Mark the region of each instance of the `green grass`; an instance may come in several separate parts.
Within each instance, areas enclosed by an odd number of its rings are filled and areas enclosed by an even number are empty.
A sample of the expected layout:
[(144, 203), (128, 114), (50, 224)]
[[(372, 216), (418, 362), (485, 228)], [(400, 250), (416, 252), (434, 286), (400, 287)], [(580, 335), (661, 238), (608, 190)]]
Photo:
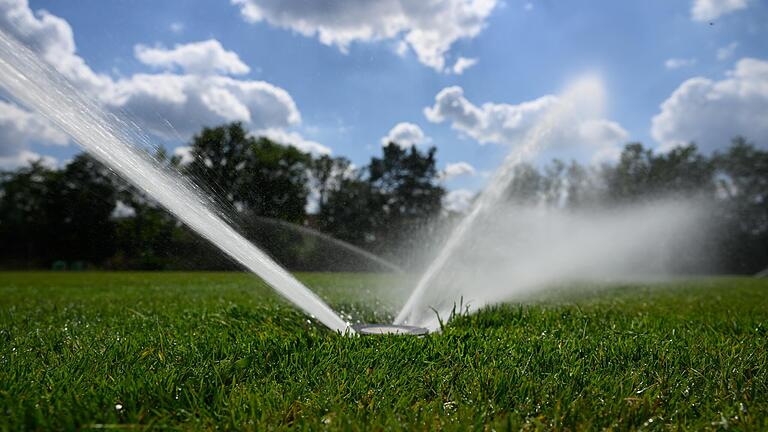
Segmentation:
[[(113, 428), (263, 430), (284, 428), (373, 430), (542, 429), (593, 430), (601, 429), (688, 430), (717, 429), (768, 430), (768, 280), (720, 278), (655, 285), (628, 285), (558, 301), (559, 295), (531, 306), (505, 305), (453, 320), (442, 333), (424, 337), (341, 337), (323, 329), (281, 301), (253, 277), (244, 274), (178, 273), (0, 273), (0, 430)], [(370, 275), (303, 274), (299, 276), (336, 306), (367, 320), (384, 319), (394, 303), (384, 288), (394, 282)]]

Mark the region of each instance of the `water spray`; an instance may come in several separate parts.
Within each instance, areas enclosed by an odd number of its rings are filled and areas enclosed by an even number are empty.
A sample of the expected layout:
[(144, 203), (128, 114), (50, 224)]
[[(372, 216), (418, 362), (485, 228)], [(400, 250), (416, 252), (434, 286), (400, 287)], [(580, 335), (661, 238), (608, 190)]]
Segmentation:
[(176, 172), (163, 167), (146, 155), (139, 146), (149, 142), (146, 137), (106, 110), (96, 101), (79, 91), (64, 77), (32, 51), (6, 32), (0, 30), (0, 86), (19, 103), (36, 112), (58, 127), (94, 157), (153, 198), (177, 218), (234, 260), (257, 275), (283, 297), (332, 330), (342, 333), (355, 331), (319, 297), (296, 279), (271, 258), (236, 231), (229, 225), (212, 200), (199, 192), (199, 188)]

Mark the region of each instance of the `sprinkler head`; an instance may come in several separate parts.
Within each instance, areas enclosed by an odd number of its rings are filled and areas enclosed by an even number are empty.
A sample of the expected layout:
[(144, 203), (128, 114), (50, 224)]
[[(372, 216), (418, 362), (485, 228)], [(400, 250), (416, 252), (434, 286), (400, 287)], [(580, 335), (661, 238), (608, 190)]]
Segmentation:
[(369, 335), (405, 335), (424, 336), (429, 332), (426, 328), (411, 326), (388, 324), (357, 324), (352, 326), (352, 328), (357, 334), (366, 336)]

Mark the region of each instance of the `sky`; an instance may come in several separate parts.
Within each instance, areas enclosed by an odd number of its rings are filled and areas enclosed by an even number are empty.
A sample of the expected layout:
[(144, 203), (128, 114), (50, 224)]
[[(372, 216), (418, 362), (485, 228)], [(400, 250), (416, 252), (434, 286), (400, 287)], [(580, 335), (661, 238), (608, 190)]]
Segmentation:
[[(762, 148), (768, 148), (768, 2), (761, 0), (591, 0), (575, 1), (541, 0), (231, 0), (0, 0), (0, 29), (23, 41), (80, 89), (108, 109), (135, 121), (159, 144), (183, 156), (191, 137), (203, 127), (241, 120), (250, 131), (311, 152), (346, 156), (359, 166), (380, 153), (382, 142), (393, 140), (404, 146), (436, 147), (445, 185), (449, 190), (448, 205), (458, 208), (483, 186), (492, 172), (548, 110), (571, 102), (562, 95), (577, 83), (590, 82), (588, 98), (576, 101), (586, 114), (563, 120), (541, 157), (596, 163), (615, 160), (625, 142), (638, 141), (661, 152), (683, 143), (695, 142), (705, 154), (727, 147), (732, 136), (743, 135)], [(0, 169), (10, 169), (40, 158), (52, 165), (64, 164), (81, 149), (44, 119), (8, 98), (0, 98)]]

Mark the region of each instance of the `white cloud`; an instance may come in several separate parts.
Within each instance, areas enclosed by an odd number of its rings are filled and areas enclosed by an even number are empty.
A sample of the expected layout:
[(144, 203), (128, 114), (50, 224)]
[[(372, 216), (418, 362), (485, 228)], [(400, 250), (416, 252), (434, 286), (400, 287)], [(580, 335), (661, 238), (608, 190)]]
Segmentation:
[[(66, 21), (45, 11), (32, 12), (26, 0), (0, 0), (0, 28), (10, 33), (35, 50), (50, 64), (70, 80), (77, 88), (102, 102), (107, 108), (128, 112), (132, 120), (153, 133), (168, 139), (188, 139), (203, 126), (213, 126), (230, 121), (242, 121), (251, 130), (278, 130), (300, 124), (301, 116), (293, 99), (286, 90), (266, 82), (234, 78), (223, 74), (242, 74), (250, 71), (236, 53), (224, 49), (218, 41), (212, 40), (179, 45), (172, 49), (135, 46), (135, 53), (138, 59), (148, 65), (166, 70), (162, 72), (150, 74), (142, 73), (114, 80), (109, 76), (95, 73), (76, 52), (72, 28)], [(5, 122), (0, 124), (0, 136), (20, 132)], [(60, 142), (63, 135), (48, 137), (49, 141)], [(28, 128), (20, 131), (25, 133), (40, 134)]]
[(713, 20), (718, 18), (721, 16), (747, 8), (752, 0), (694, 0), (691, 9), (691, 16), (693, 20), (703, 22)]
[[(582, 121), (577, 127), (574, 139), (576, 144), (581, 144), (592, 149), (591, 162), (610, 162), (618, 160), (622, 149), (621, 146), (627, 139), (629, 135), (617, 122), (601, 119)], [(567, 133), (561, 136), (566, 140), (568, 139)]]
[(462, 161), (455, 163), (448, 163), (443, 171), (441, 176), (443, 180), (447, 181), (461, 176), (468, 175), (470, 176), (475, 175), (476, 171), (474, 167), (468, 163)]
[(738, 47), (738, 42), (733, 42), (718, 49), (716, 55), (718, 60), (723, 61), (728, 59), (732, 57)]
[(401, 40), (395, 45), (394, 49), (396, 54), (401, 57), (405, 57), (408, 52), (408, 45), (405, 41)]
[(728, 146), (732, 137), (742, 135), (764, 146), (768, 143), (768, 61), (749, 58), (744, 58), (739, 61), (733, 70), (727, 72), (725, 79), (717, 81), (701, 77), (691, 78), (681, 84), (661, 105), (661, 111), (652, 120), (651, 134), (663, 149), (694, 141), (703, 151), (710, 151)]
[(396, 125), (390, 130), (386, 136), (382, 137), (381, 142), (383, 146), (385, 146), (393, 142), (402, 147), (409, 147), (429, 142), (429, 139), (418, 125), (407, 122), (401, 122)]
[(464, 97), (462, 88), (458, 86), (452, 86), (442, 90), (436, 95), (434, 105), (424, 109), (425, 116), (430, 122), (439, 123), (450, 120), (453, 128), (462, 132), (473, 138), (482, 144), (489, 143), (516, 143), (541, 114), (556, 103), (557, 98), (553, 96), (545, 96), (535, 100), (515, 105), (504, 104), (486, 103), (481, 106), (476, 106)]
[(474, 58), (459, 57), (455, 63), (452, 68), (452, 72), (457, 75), (461, 75), (464, 71), (477, 64), (478, 60)]
[(134, 208), (124, 203), (123, 201), (117, 200), (115, 207), (112, 212), (111, 217), (117, 219), (134, 217), (136, 213)]
[(526, 2), (524, 6), (524, 10), (529, 11), (533, 10), (534, 6), (532, 2)]
[(44, 10), (40, 10), (34, 13), (29, 8), (27, 0), (3, 0), (0, 4), (0, 27), (18, 39), (37, 53), (79, 88), (95, 93), (103, 92), (109, 85), (110, 81), (109, 76), (97, 74), (90, 69), (82, 58), (75, 54), (76, 50), (72, 29), (66, 21)]
[(172, 32), (177, 34), (181, 33), (185, 30), (185, 26), (184, 23), (180, 22), (172, 22), (169, 26), (169, 28)]
[(56, 159), (50, 156), (41, 155), (37, 153), (27, 150), (23, 150), (15, 154), (7, 156), (0, 155), (0, 169), (13, 169), (30, 164), (36, 161), (49, 168), (55, 168), (58, 162)]
[(280, 129), (266, 129), (253, 132), (254, 136), (262, 136), (278, 143), (295, 147), (304, 152), (318, 155), (327, 154), (331, 154), (331, 149), (328, 147), (314, 141), (308, 140), (304, 138), (297, 132), (291, 132)]
[(673, 70), (693, 66), (698, 62), (695, 58), (671, 58), (664, 61), (664, 66), (668, 69)]
[[(514, 146), (520, 144), (531, 129), (546, 113), (557, 107), (562, 107), (565, 102), (560, 97), (549, 95), (515, 105), (509, 104), (487, 103), (477, 106), (465, 98), (461, 86), (447, 87), (438, 93), (433, 106), (425, 108), (424, 113), (428, 120), (435, 123), (450, 122), (453, 129), (457, 130), (482, 144), (495, 143)], [(588, 151), (593, 160), (605, 158), (616, 154), (620, 144), (628, 137), (628, 133), (617, 123), (601, 118), (597, 112), (602, 110), (588, 105), (592, 104), (601, 105), (600, 99), (604, 97), (599, 83), (594, 83), (579, 97), (588, 101), (577, 100), (579, 115), (573, 116), (566, 116), (557, 122), (557, 128), (549, 132), (547, 145), (553, 145), (559, 150)]]
[(231, 0), (233, 4), (239, 6), (243, 17), (250, 22), (266, 22), (274, 26), (289, 29), (308, 37), (317, 37), (320, 42), (327, 45), (335, 45), (345, 53), (353, 42), (364, 42), (386, 40), (403, 41), (409, 45), (422, 63), (441, 72), (446, 70), (445, 55), (457, 40), (475, 38), (486, 25), (486, 20), (496, 6), (498, 0), (383, 0), (342, 2), (335, 0)]
[(0, 168), (14, 168), (42, 158), (44, 163), (52, 166), (56, 164), (56, 160), (52, 158), (43, 156), (28, 150), (29, 144), (38, 143), (46, 145), (67, 145), (69, 141), (67, 136), (43, 118), (34, 113), (25, 110), (12, 103), (0, 101)]
[(181, 165), (187, 165), (193, 162), (194, 158), (192, 154), (192, 146), (179, 146), (174, 149), (174, 156), (179, 157)]
[(69, 141), (66, 135), (43, 118), (36, 114), (25, 110), (12, 103), (0, 101), (0, 156), (6, 156), (10, 153), (15, 153), (15, 150), (33, 142), (38, 142), (42, 144), (59, 145), (67, 145)]
[(177, 44), (172, 50), (159, 46), (154, 48), (136, 44), (134, 51), (136, 58), (143, 63), (151, 66), (168, 70), (178, 67), (184, 72), (194, 74), (209, 75), (218, 73), (238, 75), (250, 73), (250, 68), (244, 63), (235, 52), (225, 50), (219, 41), (213, 39), (185, 44)]
[(302, 119), (293, 99), (285, 90), (263, 81), (239, 80), (223, 76), (204, 76), (163, 73), (159, 74), (139, 74), (116, 82), (112, 98), (106, 102), (109, 106), (126, 110), (145, 127), (155, 134), (169, 138), (181, 137), (186, 139), (203, 126), (215, 126), (225, 122), (242, 121), (251, 129), (281, 128), (299, 124)]
[(447, 192), (443, 199), (443, 207), (448, 211), (464, 213), (470, 209), (475, 193), (467, 189), (458, 189)]

